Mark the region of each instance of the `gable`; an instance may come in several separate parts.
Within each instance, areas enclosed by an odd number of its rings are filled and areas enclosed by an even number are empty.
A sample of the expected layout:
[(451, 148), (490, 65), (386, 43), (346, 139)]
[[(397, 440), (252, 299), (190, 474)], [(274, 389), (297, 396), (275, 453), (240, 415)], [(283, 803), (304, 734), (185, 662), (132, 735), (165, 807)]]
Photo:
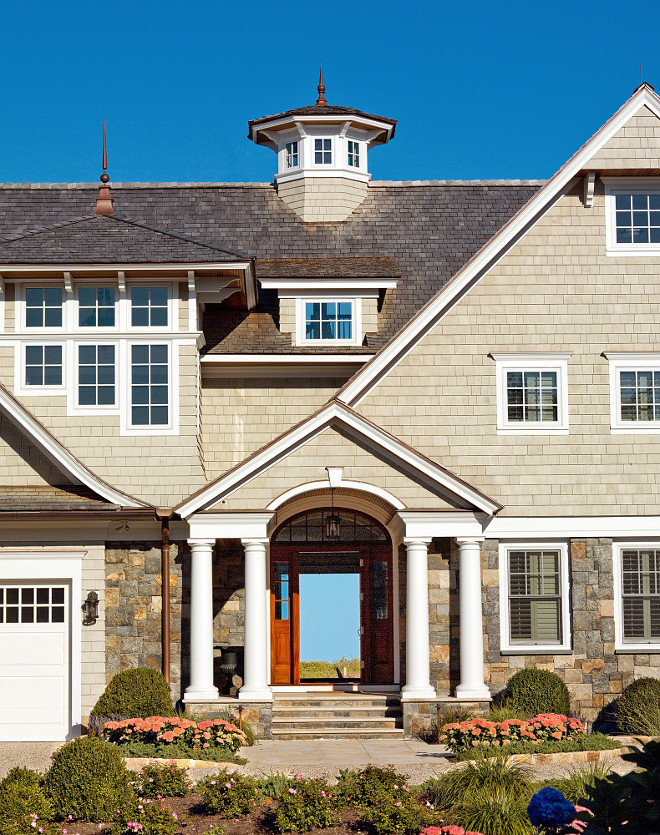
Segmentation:
[(623, 125), (617, 132), (589, 161), (589, 166), (594, 169), (660, 169), (660, 118), (645, 105)]
[(68, 478), (51, 462), (45, 457), (30, 438), (23, 433), (5, 416), (0, 413), (0, 471), (2, 475), (2, 487), (30, 486), (35, 487), (71, 485), (72, 481)]
[(420, 483), (410, 478), (367, 448), (365, 444), (348, 437), (345, 432), (332, 428), (326, 428), (322, 433), (227, 497), (222, 503), (208, 509), (219, 511), (237, 511), (264, 508), (284, 493), (300, 485), (324, 482), (329, 486), (326, 467), (343, 467), (342, 481), (362, 482), (379, 487), (394, 495), (409, 509), (453, 509), (460, 505), (439, 496)]

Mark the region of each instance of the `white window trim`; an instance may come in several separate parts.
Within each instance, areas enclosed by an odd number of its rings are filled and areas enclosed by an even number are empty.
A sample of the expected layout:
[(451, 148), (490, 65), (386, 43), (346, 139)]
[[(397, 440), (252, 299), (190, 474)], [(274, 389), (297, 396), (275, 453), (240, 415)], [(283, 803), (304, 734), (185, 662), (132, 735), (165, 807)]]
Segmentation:
[[(348, 296), (336, 296), (332, 294), (322, 296), (308, 296), (296, 298), (296, 345), (301, 346), (314, 346), (331, 348), (338, 346), (361, 345), (363, 337), (362, 330), (362, 309), (361, 298)], [(321, 339), (315, 340), (306, 338), (306, 303), (327, 303), (333, 303), (348, 302), (352, 303), (352, 329), (353, 337), (349, 339)]]
[[(67, 390), (67, 407), (70, 414), (90, 416), (111, 415), (117, 415), (120, 411), (120, 390), (119, 380), (122, 369), (120, 365), (120, 349), (118, 341), (103, 339), (78, 340), (67, 343), (67, 348), (70, 353), (66, 360), (68, 367), (71, 368), (72, 384)], [(80, 405), (78, 401), (79, 367), (79, 345), (92, 344), (96, 346), (114, 346), (115, 350), (115, 405)]]
[[(336, 155), (337, 147), (336, 136), (324, 134), (312, 136), (311, 147), (311, 151), (312, 155), (311, 160), (311, 167), (326, 170), (337, 167), (335, 153)], [(317, 163), (315, 154), (319, 151), (316, 150), (316, 140), (330, 140), (330, 147), (331, 161), (328, 163)], [(324, 150), (319, 153), (328, 153)]]
[(641, 352), (637, 353), (616, 353), (606, 352), (605, 357), (609, 360), (610, 382), (610, 406), (611, 428), (612, 434), (660, 434), (660, 421), (623, 421), (620, 416), (620, 381), (619, 372), (623, 370), (647, 370), (660, 371), (660, 353)]
[[(496, 364), (496, 385), (497, 431), (498, 435), (545, 435), (550, 434), (565, 435), (569, 434), (568, 393), (568, 373), (567, 362), (573, 353), (490, 353)], [(555, 371), (557, 375), (558, 401), (558, 421), (529, 421), (517, 422), (508, 420), (506, 375), (508, 371)]]
[[(127, 286), (125, 297), (125, 330), (131, 334), (138, 333), (175, 332), (179, 330), (178, 325), (178, 294), (173, 282), (169, 281), (157, 282), (159, 281), (132, 281)], [(168, 299), (167, 304), (168, 318), (168, 322), (167, 326), (132, 326), (132, 313), (131, 292), (132, 288), (139, 287), (158, 287), (163, 286), (167, 288)]]
[[(120, 415), (120, 431), (123, 436), (162, 436), (179, 434), (179, 341), (160, 340), (156, 337), (146, 337), (123, 342), (120, 346), (122, 369), (126, 369), (120, 381), (121, 390), (120, 397), (122, 405)], [(145, 425), (133, 426), (131, 420), (131, 360), (132, 346), (139, 344), (147, 345), (164, 344), (168, 346), (168, 388), (169, 394), (168, 409), (169, 421), (167, 425)]]
[[(15, 319), (14, 328), (17, 333), (34, 334), (50, 333), (59, 335), (70, 329), (72, 312), (72, 306), (70, 302), (70, 295), (66, 292), (65, 284), (41, 279), (21, 282), (16, 282), (15, 289)], [(62, 290), (62, 326), (27, 326), (26, 320), (27, 316), (26, 291), (27, 287), (52, 287)]]
[(660, 194), (660, 178), (631, 178), (601, 177), (605, 190), (606, 238), (606, 255), (611, 256), (640, 256), (644, 257), (660, 255), (660, 243), (638, 244), (622, 244), (616, 242), (616, 223), (615, 200), (617, 194), (627, 194), (638, 192)]
[(621, 541), (613, 543), (613, 583), (614, 605), (615, 641), (615, 651), (619, 653), (651, 653), (660, 652), (660, 640), (647, 642), (623, 642), (623, 603), (621, 570), (622, 572), (621, 552), (626, 549), (660, 549), (660, 541), (632, 541)]
[[(566, 541), (556, 542), (508, 541), (499, 543), (500, 619), (500, 650), (502, 654), (520, 655), (541, 654), (558, 654), (571, 652), (570, 589), (568, 557), (568, 546)], [(509, 597), (508, 592), (509, 584), (508, 567), (509, 561), (508, 552), (515, 550), (541, 550), (543, 549), (560, 551), (561, 612), (562, 640), (560, 644), (512, 644), (510, 640)]]
[[(36, 396), (51, 395), (60, 396), (66, 394), (68, 377), (67, 346), (64, 340), (43, 338), (39, 339), (23, 340), (16, 343), (16, 359), (14, 373), (14, 388), (17, 395), (21, 396)], [(58, 386), (44, 386), (27, 385), (25, 381), (26, 364), (25, 360), (26, 346), (58, 346), (62, 348), (62, 384)]]

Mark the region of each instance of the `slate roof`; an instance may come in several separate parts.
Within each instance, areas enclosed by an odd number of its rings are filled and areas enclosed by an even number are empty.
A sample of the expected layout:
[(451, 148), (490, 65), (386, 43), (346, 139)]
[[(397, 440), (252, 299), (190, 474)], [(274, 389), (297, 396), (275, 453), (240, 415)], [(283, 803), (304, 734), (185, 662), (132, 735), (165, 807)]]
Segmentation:
[(401, 277), (401, 271), (395, 258), (286, 258), (282, 259), (258, 259), (257, 278), (317, 278), (321, 277), (342, 278), (397, 278)]
[[(263, 259), (292, 259), (395, 258), (402, 277), (396, 289), (386, 291), (380, 311), (378, 336), (367, 339), (367, 348), (377, 349), (400, 329), (422, 305), (432, 297), (539, 189), (540, 181), (473, 181), (465, 182), (371, 182), (364, 202), (345, 221), (324, 224), (304, 222), (278, 198), (273, 184), (117, 184), (111, 189), (116, 216), (163, 231), (182, 235), (203, 247), (209, 245)], [(39, 227), (44, 228), (65, 220), (77, 220), (93, 211), (98, 188), (94, 184), (0, 186), (0, 241)], [(241, 332), (230, 340), (224, 308), (209, 309), (205, 318), (207, 353), (235, 353), (237, 344), (249, 345), (254, 352), (301, 351), (291, 348), (290, 339), (279, 333), (272, 298), (261, 292), (261, 304), (249, 314), (227, 313), (240, 319)], [(124, 260), (121, 251), (115, 251), (115, 261)], [(0, 259), (6, 247), (0, 243)]]
[(119, 509), (118, 505), (111, 504), (101, 499), (88, 488), (79, 486), (60, 487), (52, 486), (36, 487), (32, 486), (0, 487), (0, 513), (10, 512), (14, 513), (52, 511), (64, 512), (69, 511), (109, 511), (114, 512)]
[(46, 228), (25, 232), (15, 237), (0, 241), (0, 264), (61, 264), (84, 263), (104, 264), (121, 262), (126, 263), (181, 263), (244, 260), (246, 256), (180, 235), (159, 230), (115, 215), (107, 216), (97, 216), (93, 214)]

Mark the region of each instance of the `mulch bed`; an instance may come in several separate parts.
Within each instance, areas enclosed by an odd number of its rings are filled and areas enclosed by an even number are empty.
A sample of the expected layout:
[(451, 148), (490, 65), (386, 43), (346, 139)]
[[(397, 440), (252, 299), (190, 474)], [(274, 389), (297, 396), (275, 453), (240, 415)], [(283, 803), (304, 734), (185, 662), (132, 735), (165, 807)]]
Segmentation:
[[(274, 835), (275, 830), (269, 825), (270, 804), (266, 803), (248, 816), (236, 819), (227, 819), (220, 816), (203, 814), (200, 795), (191, 794), (181, 798), (167, 798), (162, 802), (181, 818), (185, 818), (179, 832), (183, 835), (202, 835), (213, 825), (221, 827), (226, 835)], [(359, 826), (359, 812), (354, 809), (348, 809), (341, 813), (341, 822), (324, 829), (311, 829), (311, 835), (352, 835), (367, 831)], [(106, 825), (95, 823), (62, 822), (62, 827), (67, 830), (68, 835), (98, 835), (104, 831)]]

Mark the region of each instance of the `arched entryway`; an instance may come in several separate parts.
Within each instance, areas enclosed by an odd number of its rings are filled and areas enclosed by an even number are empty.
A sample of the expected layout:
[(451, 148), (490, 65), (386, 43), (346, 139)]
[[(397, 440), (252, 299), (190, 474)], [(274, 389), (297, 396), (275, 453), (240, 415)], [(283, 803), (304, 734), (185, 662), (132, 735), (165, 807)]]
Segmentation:
[(270, 557), (271, 679), (273, 685), (300, 685), (300, 604), (299, 587), (301, 574), (355, 574), (359, 576), (360, 599), (360, 647), (361, 669), (359, 681), (361, 685), (391, 684), (394, 680), (394, 633), (392, 543), (386, 528), (367, 514), (354, 510), (324, 507), (298, 513), (279, 526), (271, 538)]

